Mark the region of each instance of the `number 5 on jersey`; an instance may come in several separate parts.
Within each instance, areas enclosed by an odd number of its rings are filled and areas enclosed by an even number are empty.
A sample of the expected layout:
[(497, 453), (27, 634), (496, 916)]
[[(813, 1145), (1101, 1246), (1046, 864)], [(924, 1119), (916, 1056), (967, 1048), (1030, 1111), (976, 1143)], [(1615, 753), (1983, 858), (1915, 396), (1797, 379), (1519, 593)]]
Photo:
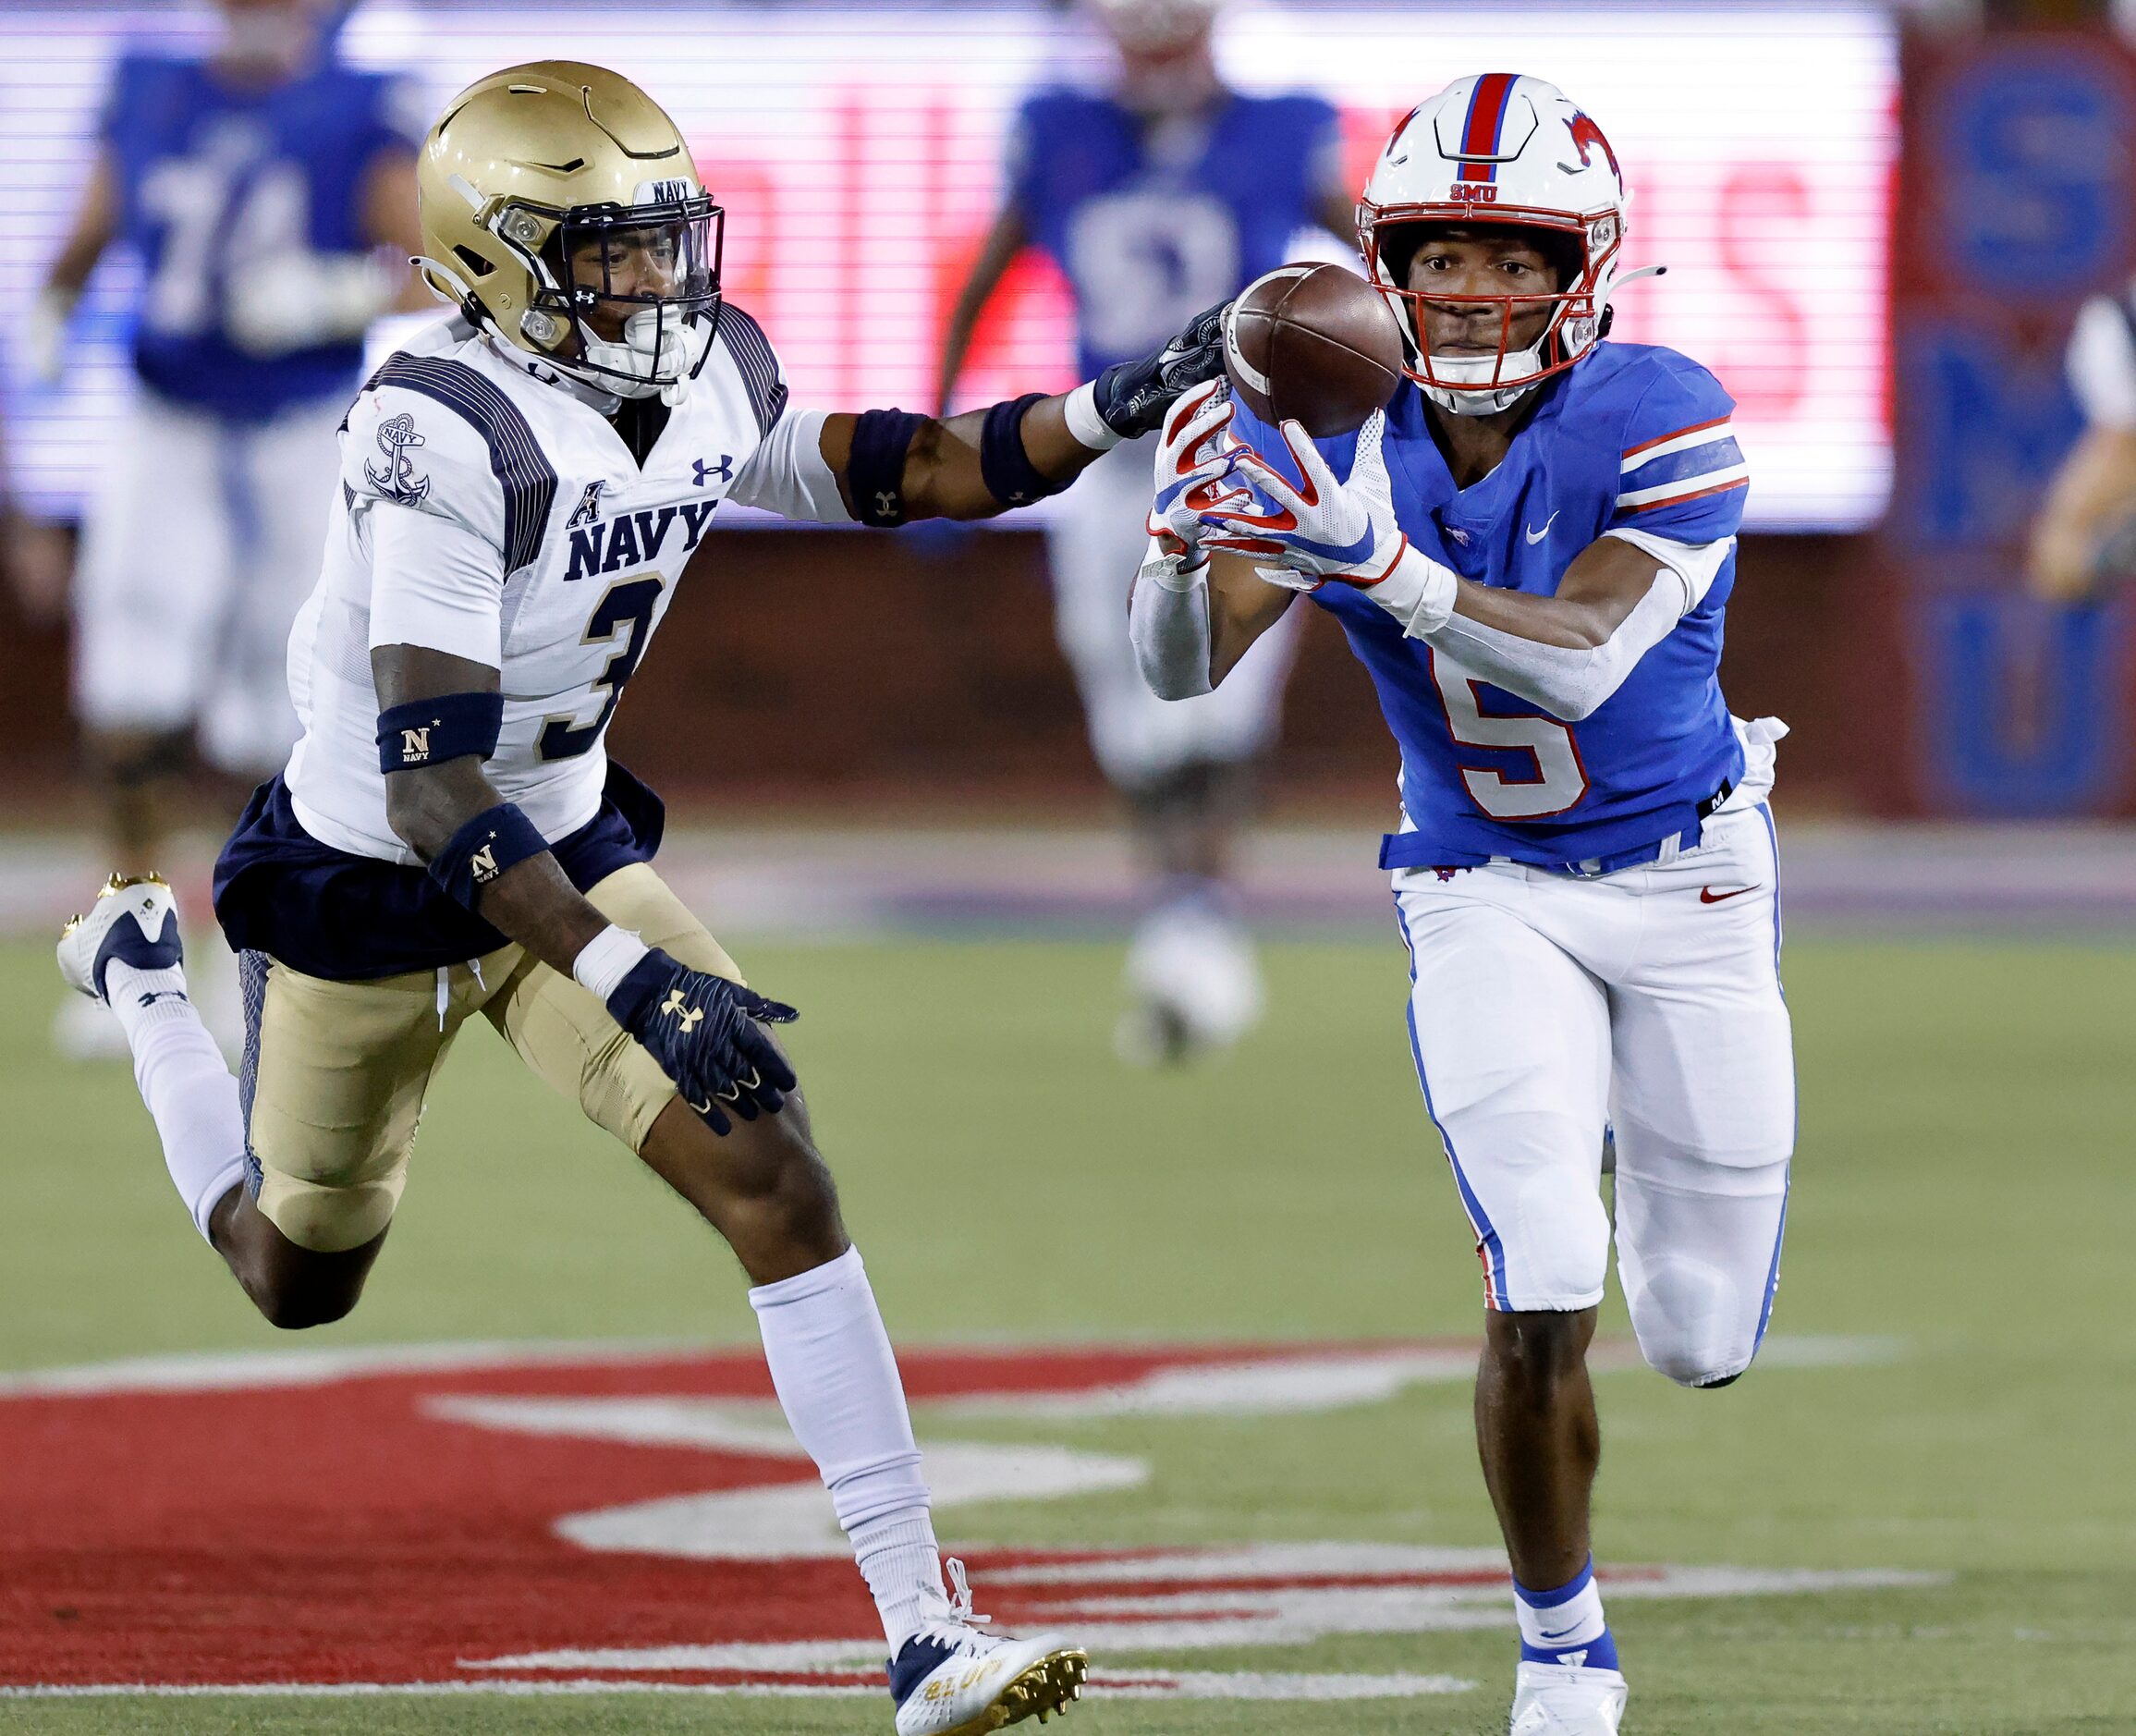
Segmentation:
[(1525, 753), (1536, 767), (1533, 777), (1516, 777), (1495, 766), (1459, 764), (1469, 796), (1486, 815), (1499, 820), (1527, 820), (1560, 814), (1576, 805), (1587, 792), (1588, 782), (1572, 731), (1560, 721), (1531, 714), (1494, 715), (1482, 711), (1475, 680), (1435, 650), (1426, 651), (1447, 716), (1452, 740), (1457, 745)]
[(659, 574), (653, 574), (612, 584), (594, 605), (581, 643), (623, 641), (590, 688), (588, 698), (605, 692), (598, 715), (589, 725), (575, 725), (572, 715), (547, 718), (538, 743), (542, 759), (551, 762), (582, 755), (593, 747), (610, 720), (623, 691), (637, 667), (659, 608), (665, 582)]

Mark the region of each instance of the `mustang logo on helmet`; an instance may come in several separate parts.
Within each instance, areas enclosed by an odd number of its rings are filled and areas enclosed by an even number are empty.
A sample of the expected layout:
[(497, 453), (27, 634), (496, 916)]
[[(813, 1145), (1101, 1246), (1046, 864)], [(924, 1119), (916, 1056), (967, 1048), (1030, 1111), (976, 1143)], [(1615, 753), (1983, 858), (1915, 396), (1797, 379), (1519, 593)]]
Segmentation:
[(580, 63), (543, 62), (505, 69), (477, 82), (453, 100), (426, 140), (417, 169), (425, 253), (414, 262), (429, 287), (499, 342), (565, 374), (621, 397), (677, 398), (704, 364), (721, 308), (719, 275), (724, 212), (702, 188), (686, 142), (671, 119), (640, 88), (613, 71)]

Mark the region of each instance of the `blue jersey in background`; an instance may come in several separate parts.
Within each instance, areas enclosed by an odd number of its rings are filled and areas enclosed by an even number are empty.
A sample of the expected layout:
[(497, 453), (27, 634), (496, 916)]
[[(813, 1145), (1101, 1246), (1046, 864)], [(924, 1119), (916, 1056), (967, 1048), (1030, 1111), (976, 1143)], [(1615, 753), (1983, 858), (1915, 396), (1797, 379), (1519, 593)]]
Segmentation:
[[(1338, 620), (1371, 676), (1401, 752), (1403, 806), (1413, 833), (1390, 842), (1386, 866), (1472, 865), (1495, 856), (1557, 869), (1625, 856), (1697, 826), (1701, 805), (1741, 776), (1743, 758), (1717, 680), (1725, 612), (1736, 572), (1732, 548), (1705, 596), (1587, 719), (1569, 725), (1489, 682), (1470, 679), (1352, 586), (1329, 582), (1312, 595)], [(1459, 490), (1429, 428), (1427, 400), (1407, 382), (1388, 410), (1384, 446), (1398, 524), (1421, 550), (1478, 583), (1553, 595), (1570, 562), (1605, 532), (1624, 527), (1690, 545), (1732, 539), (1742, 520), (1748, 476), (1729, 423), (1734, 402), (1706, 369), (1670, 349), (1606, 342), (1540, 388), (1535, 412), (1490, 476)], [(1281, 437), (1239, 405), (1232, 425), (1238, 435), (1297, 481)], [(1357, 448), (1355, 434), (1317, 442), (1338, 476), (1347, 476)]]
[(1056, 260), (1076, 298), (1080, 367), (1084, 378), (1160, 345), (1193, 315), (1288, 260), (1290, 237), (1319, 223), (1320, 190), (1337, 168), (1338, 120), (1328, 103), (1305, 95), (1257, 97), (1227, 92), (1204, 116), (1149, 121), (1107, 96), (1052, 88), (1027, 99), (1017, 125), (1010, 190), (1033, 240)]
[(264, 421), (292, 403), (356, 389), (363, 357), (360, 338), (269, 358), (250, 356), (230, 342), (224, 328), (227, 285), (251, 261), (301, 248), (332, 254), (368, 248), (360, 204), (364, 181), (380, 152), (413, 150), (410, 93), (398, 79), (350, 68), (328, 57), (304, 75), (269, 87), (231, 84), (211, 65), (191, 59), (131, 55), (119, 63), (103, 118), (102, 138), (116, 170), (120, 205), (119, 238), (138, 250), (144, 273), (133, 338), (133, 359), (143, 384), (172, 400), (236, 421)]

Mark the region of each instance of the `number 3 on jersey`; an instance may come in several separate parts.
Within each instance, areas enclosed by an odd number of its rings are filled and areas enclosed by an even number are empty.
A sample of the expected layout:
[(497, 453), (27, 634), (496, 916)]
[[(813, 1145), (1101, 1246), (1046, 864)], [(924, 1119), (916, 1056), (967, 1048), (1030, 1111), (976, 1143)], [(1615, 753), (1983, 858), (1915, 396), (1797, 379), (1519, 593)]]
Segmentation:
[(600, 738), (641, 658), (656, 615), (665, 583), (661, 576), (653, 574), (615, 584), (598, 600), (581, 642), (590, 644), (621, 638), (623, 642), (607, 662), (588, 694), (605, 692), (600, 711), (592, 723), (577, 727), (569, 715), (547, 719), (538, 742), (542, 759), (552, 762), (581, 755), (590, 751)]
[(1436, 651), (1427, 652), (1455, 744), (1525, 753), (1536, 767), (1533, 777), (1515, 777), (1494, 766), (1460, 765), (1464, 784), (1471, 797), (1486, 815), (1498, 820), (1528, 820), (1561, 814), (1578, 803), (1587, 792), (1588, 782), (1571, 729), (1557, 720), (1530, 714), (1490, 715), (1482, 711), (1474, 679)]

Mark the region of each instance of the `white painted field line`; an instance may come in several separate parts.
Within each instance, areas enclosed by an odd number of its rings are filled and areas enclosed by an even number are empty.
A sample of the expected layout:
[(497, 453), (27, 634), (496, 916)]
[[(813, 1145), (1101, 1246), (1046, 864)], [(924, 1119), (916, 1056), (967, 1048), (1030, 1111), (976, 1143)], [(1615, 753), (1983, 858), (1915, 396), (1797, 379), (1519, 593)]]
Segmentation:
[[(387, 1683), (174, 1684), (124, 1683), (43, 1687), (0, 1687), (0, 1700), (90, 1700), (136, 1696), (188, 1699), (203, 1697), (360, 1699), (397, 1695), (541, 1697), (616, 1693), (716, 1697), (883, 1697), (885, 1687), (842, 1683), (708, 1684), (575, 1679), (543, 1682), (515, 1680)], [(1276, 1674), (1153, 1671), (1095, 1671), (1089, 1680), (1096, 1697), (1154, 1700), (1332, 1702), (1459, 1694), (1478, 1688), (1473, 1681), (1444, 1675)]]
[[(349, 1377), (599, 1363), (658, 1363), (748, 1352), (748, 1343), (719, 1345), (693, 1339), (526, 1339), (165, 1353), (0, 1374), (0, 1399), (130, 1393), (235, 1391), (311, 1387)], [(1072, 1409), (1082, 1415), (1208, 1415), (1237, 1408), (1265, 1415), (1268, 1408), (1307, 1411), (1380, 1400), (1407, 1385), (1466, 1383), (1475, 1373), (1476, 1349), (1460, 1343), (1359, 1348), (1274, 1347), (1255, 1361), (1213, 1363), (1196, 1357), (1226, 1356), (1226, 1345), (1181, 1351), (1178, 1363), (1129, 1383), (1078, 1394), (1005, 1394), (920, 1402), (965, 1413), (1057, 1417)], [(1774, 1335), (1760, 1351), (1762, 1366), (1797, 1368), (1875, 1365), (1902, 1360), (1910, 1349), (1905, 1339), (1890, 1336)], [(1153, 1347), (1128, 1342), (1031, 1341), (918, 1347), (946, 1353), (1048, 1354), (1061, 1350), (1145, 1356)], [(1636, 1349), (1625, 1341), (1606, 1340), (1596, 1345), (1592, 1363), (1599, 1374), (1641, 1366)], [(1285, 1388), (1310, 1363), (1316, 1380), (1296, 1392)]]

